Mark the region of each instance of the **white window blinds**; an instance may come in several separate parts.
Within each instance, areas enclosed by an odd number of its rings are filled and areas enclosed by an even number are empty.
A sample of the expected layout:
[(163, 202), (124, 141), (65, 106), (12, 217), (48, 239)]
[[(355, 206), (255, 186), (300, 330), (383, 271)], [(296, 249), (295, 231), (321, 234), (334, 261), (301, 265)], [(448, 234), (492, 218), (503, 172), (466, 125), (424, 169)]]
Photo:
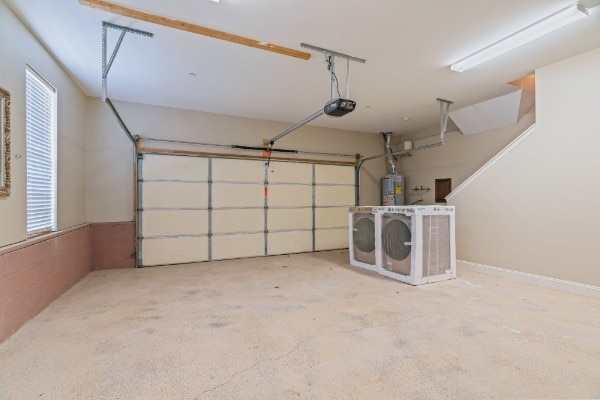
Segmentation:
[(27, 153), (27, 230), (29, 235), (46, 231), (54, 230), (56, 225), (56, 90), (36, 73), (28, 68), (26, 72), (26, 123)]

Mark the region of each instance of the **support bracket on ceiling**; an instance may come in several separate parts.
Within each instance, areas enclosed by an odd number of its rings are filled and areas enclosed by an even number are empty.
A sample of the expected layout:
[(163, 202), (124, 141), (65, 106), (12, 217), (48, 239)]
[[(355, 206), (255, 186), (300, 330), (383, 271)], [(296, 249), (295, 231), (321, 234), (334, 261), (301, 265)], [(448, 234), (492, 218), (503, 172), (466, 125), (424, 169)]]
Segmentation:
[[(110, 70), (126, 34), (131, 33), (152, 38), (153, 34), (152, 33), (122, 26), (103, 21), (102, 24), (102, 98), (104, 102), (107, 97), (107, 77)], [(107, 43), (108, 29), (106, 28), (110, 28), (121, 31), (120, 36), (112, 52), (109, 60), (107, 62)]]
[(301, 43), (301, 47), (304, 48), (323, 53), (327, 56), (339, 57), (347, 60), (356, 62), (364, 64), (367, 60), (346, 54), (331, 50), (312, 45), (305, 43)]
[[(124, 38), (127, 33), (135, 34), (152, 38), (153, 37), (152, 33), (102, 21), (102, 100), (107, 103), (107, 104), (117, 120), (118, 124), (123, 130), (131, 141), (135, 144), (135, 139), (127, 127), (114, 106), (108, 97), (108, 92), (107, 77), (120, 48)], [(107, 44), (108, 28), (119, 30), (121, 33), (113, 50), (109, 59), (107, 61)]]
[(454, 102), (440, 98), (435, 99), (439, 102), (440, 110), (440, 141), (443, 145), (445, 137), (444, 137), (447, 127), (447, 123), (449, 114), (450, 106)]
[(327, 68), (330, 74), (330, 78), (331, 86), (330, 84), (331, 99), (334, 99), (335, 95), (334, 84), (338, 85), (337, 77), (335, 73), (335, 59), (338, 57), (346, 60), (346, 91), (345, 98), (350, 98), (350, 61), (357, 62), (362, 64), (367, 63), (365, 59), (360, 58), (335, 51), (323, 48), (305, 43), (301, 43), (301, 47), (322, 53), (325, 57), (325, 60), (327, 64)]

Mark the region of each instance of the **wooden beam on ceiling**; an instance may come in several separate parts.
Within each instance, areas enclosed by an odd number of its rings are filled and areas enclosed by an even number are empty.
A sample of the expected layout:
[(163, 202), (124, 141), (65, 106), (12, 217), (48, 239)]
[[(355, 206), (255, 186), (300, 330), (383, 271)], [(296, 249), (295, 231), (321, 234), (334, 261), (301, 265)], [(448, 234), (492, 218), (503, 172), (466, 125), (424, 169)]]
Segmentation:
[(102, 0), (78, 0), (81, 5), (134, 19), (156, 24), (193, 33), (218, 39), (251, 47), (305, 60), (311, 59), (311, 54), (301, 51), (269, 43), (265, 43), (258, 40), (238, 35), (232, 34), (206, 27), (157, 15), (148, 13), (119, 5)]

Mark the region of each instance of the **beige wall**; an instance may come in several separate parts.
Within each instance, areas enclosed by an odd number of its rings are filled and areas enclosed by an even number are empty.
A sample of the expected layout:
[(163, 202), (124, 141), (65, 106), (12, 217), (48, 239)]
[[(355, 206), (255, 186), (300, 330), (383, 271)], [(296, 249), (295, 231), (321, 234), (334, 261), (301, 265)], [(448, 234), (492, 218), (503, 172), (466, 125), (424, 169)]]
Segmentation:
[[(98, 99), (88, 98), (87, 103), (87, 159), (87, 219), (91, 222), (127, 221), (133, 219), (132, 162), (132, 144), (121, 130), (106, 105)], [(284, 123), (139, 104), (115, 101), (116, 106), (132, 133), (144, 137), (163, 138), (231, 145), (235, 144), (253, 146), (262, 146), (262, 140), (276, 135), (291, 125)], [(383, 153), (382, 139), (379, 135), (317, 127), (305, 126), (277, 142), (275, 147), (310, 151), (373, 155)], [(380, 204), (379, 180), (385, 173), (384, 160), (375, 160), (364, 165), (362, 177), (361, 204), (367, 205)], [(218, 148), (201, 148), (197, 150), (232, 153), (232, 149)], [(273, 154), (283, 156), (292, 156), (284, 153)], [(297, 156), (312, 158), (308, 155)]]
[(37, 41), (8, 8), (4, 2), (0, 0), (0, 86), (10, 91), (12, 105), (11, 109), (12, 183), (11, 197), (0, 201), (0, 246), (15, 243), (26, 239), (26, 151), (25, 128), (25, 69), (27, 63), (55, 86), (58, 94), (58, 211), (58, 228), (63, 229), (85, 222), (85, 96), (64, 71)]
[(600, 258), (598, 253), (600, 217), (597, 210), (600, 197), (600, 129), (599, 96), (600, 90), (600, 48), (536, 71), (537, 107), (537, 123), (535, 131), (456, 195), (451, 201), (457, 208), (457, 237), (458, 255), (461, 259), (497, 267), (593, 285), (600, 286)]
[[(406, 193), (405, 200), (406, 204), (411, 204), (419, 199), (423, 199), (423, 204), (433, 204), (435, 200), (435, 179), (452, 178), (452, 189), (454, 189), (534, 122), (535, 114), (531, 113), (524, 116), (516, 125), (483, 133), (465, 136), (458, 131), (450, 132), (445, 135), (445, 145), (415, 152), (409, 157), (401, 158), (398, 164), (399, 171), (405, 178)], [(439, 141), (439, 135), (432, 138), (415, 141), (414, 146)], [(432, 189), (429, 191), (413, 191), (412, 188), (421, 186)], [(402, 137), (398, 142), (409, 139), (408, 135)], [(403, 145), (399, 143), (394, 149), (401, 149)]]

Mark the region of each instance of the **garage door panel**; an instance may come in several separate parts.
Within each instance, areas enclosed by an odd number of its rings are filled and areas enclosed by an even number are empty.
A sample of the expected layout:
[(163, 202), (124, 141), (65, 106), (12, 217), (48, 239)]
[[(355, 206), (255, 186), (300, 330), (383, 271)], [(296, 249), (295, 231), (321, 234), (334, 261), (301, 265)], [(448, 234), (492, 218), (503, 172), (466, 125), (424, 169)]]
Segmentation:
[(312, 184), (312, 164), (306, 164), (287, 162), (271, 162), (268, 177), (269, 183), (297, 183)]
[(354, 167), (346, 166), (322, 165), (315, 165), (315, 180), (316, 184), (347, 184), (354, 185), (355, 181), (355, 171)]
[(344, 227), (348, 225), (348, 215), (349, 209), (346, 207), (331, 207), (326, 208), (316, 208), (315, 220), (316, 228), (325, 228), (340, 227)]
[(212, 192), (213, 208), (226, 207), (264, 207), (264, 188), (262, 185), (252, 184), (230, 184), (214, 183), (213, 185)]
[(264, 182), (264, 161), (227, 159), (213, 159), (212, 163), (212, 177), (214, 181), (254, 182), (259, 183)]
[(316, 250), (328, 250), (337, 249), (348, 248), (349, 241), (348, 234), (348, 229), (344, 228), (345, 229), (336, 229), (318, 230), (315, 232)]
[(208, 180), (208, 159), (199, 157), (172, 156), (166, 155), (155, 155), (145, 154), (143, 160), (142, 176), (144, 180), (153, 179), (192, 180)]
[[(141, 165), (141, 194), (140, 228), (141, 242), (140, 257), (143, 265), (147, 266), (206, 261), (211, 253), (213, 260), (263, 256), (265, 252), (264, 215), (265, 192), (264, 187), (265, 162), (253, 160), (209, 158), (146, 154)], [(269, 254), (286, 254), (313, 251), (313, 236), (318, 250), (348, 248), (347, 229), (322, 229), (347, 225), (347, 207), (354, 203), (354, 168), (349, 167), (273, 161), (268, 173), (268, 227), (267, 242)], [(313, 234), (313, 200), (316, 206), (314, 218), (317, 229)], [(207, 182), (211, 165), (211, 187)], [(211, 210), (209, 210), (209, 188), (211, 196)], [(213, 236), (209, 239), (209, 221)], [(313, 188), (313, 168), (316, 184)]]
[(213, 233), (247, 232), (250, 231), (264, 231), (264, 210), (262, 209), (257, 210), (252, 209), (248, 210), (213, 210), (212, 225)]
[(297, 232), (288, 232), (268, 233), (268, 251), (269, 255), (299, 253), (312, 251), (312, 231), (301, 231)]
[(212, 251), (213, 259), (226, 259), (248, 257), (260, 256), (264, 255), (264, 233), (258, 234), (233, 235), (217, 236), (213, 236), (212, 241)]
[(270, 185), (268, 189), (268, 202), (269, 206), (312, 206), (312, 187), (303, 185)]
[(142, 249), (142, 265), (147, 266), (172, 264), (204, 261), (208, 260), (208, 237), (181, 237), (176, 238), (144, 239)]
[(312, 229), (312, 208), (303, 208), (301, 209), (268, 209), (268, 230), (301, 229)]
[(204, 234), (208, 234), (208, 211), (202, 210), (148, 210), (143, 213), (143, 217), (141, 221), (142, 233), (142, 237), (165, 235), (177, 235)]
[(355, 194), (354, 187), (350, 186), (316, 186), (315, 192), (316, 206), (344, 206), (348, 207), (353, 205)]
[(206, 208), (208, 205), (208, 184), (198, 183), (163, 182), (144, 182), (142, 185), (142, 204), (143, 208), (153, 207), (174, 208)]

